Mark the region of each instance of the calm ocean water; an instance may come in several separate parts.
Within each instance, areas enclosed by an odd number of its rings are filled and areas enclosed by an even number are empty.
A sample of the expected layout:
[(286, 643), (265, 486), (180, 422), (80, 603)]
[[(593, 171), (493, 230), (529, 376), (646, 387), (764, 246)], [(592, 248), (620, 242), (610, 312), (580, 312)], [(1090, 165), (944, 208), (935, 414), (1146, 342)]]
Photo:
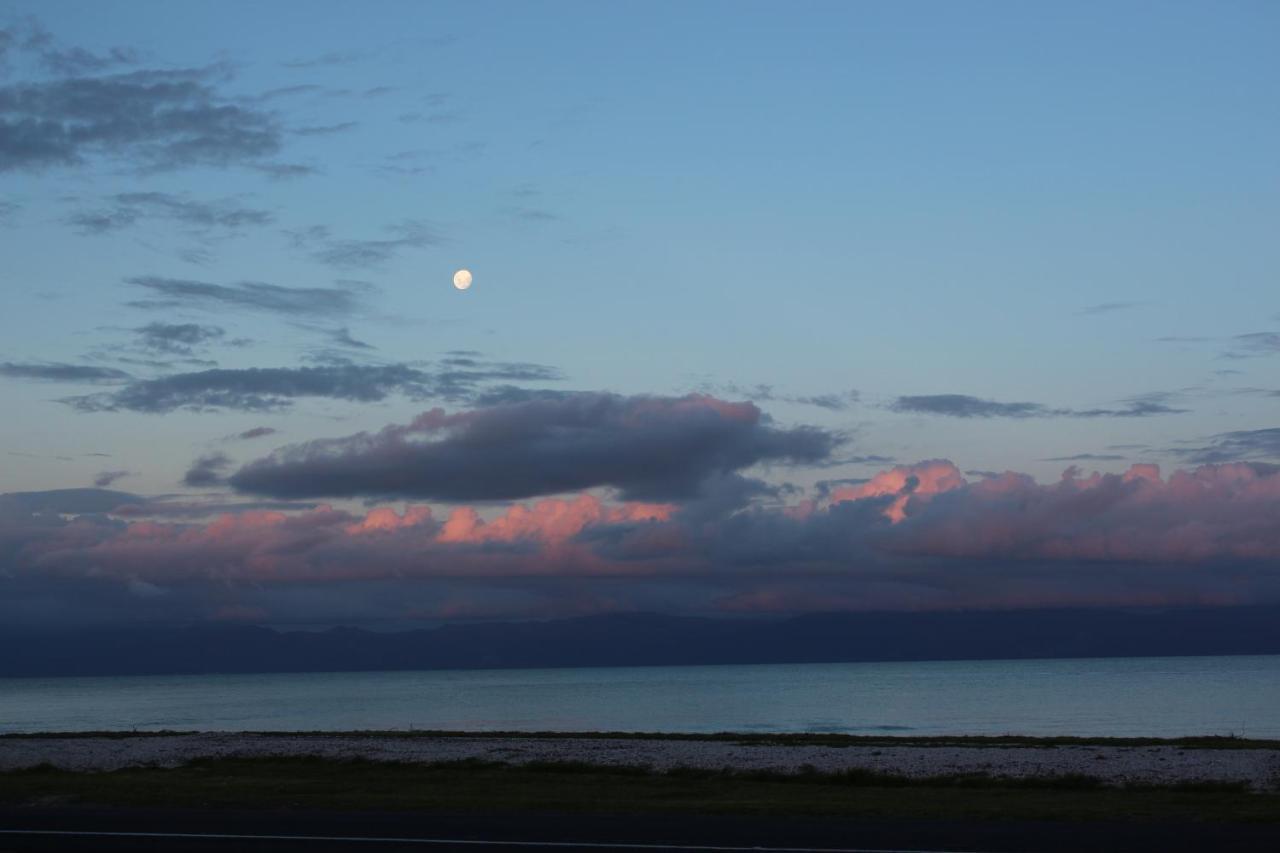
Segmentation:
[(139, 729), (264, 730), (441, 729), (817, 732), (908, 734), (1149, 735), (1228, 734), (1280, 738), (1280, 656), (1203, 657), (676, 667), (21, 679), (0, 679), (0, 732)]

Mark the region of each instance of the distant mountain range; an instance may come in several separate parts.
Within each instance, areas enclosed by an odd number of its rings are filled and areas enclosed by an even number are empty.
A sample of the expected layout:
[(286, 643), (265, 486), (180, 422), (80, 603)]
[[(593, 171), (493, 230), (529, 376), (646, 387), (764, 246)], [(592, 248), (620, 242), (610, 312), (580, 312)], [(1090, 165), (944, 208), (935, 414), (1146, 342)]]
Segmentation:
[(284, 631), (248, 626), (141, 627), (50, 632), (0, 630), (0, 676), (112, 675), (668, 665), (1247, 654), (1280, 654), (1280, 605), (1221, 608), (840, 613), (811, 614), (782, 619), (697, 618), (649, 614), (617, 614), (538, 622), (454, 624), (391, 634), (346, 627), (316, 632)]

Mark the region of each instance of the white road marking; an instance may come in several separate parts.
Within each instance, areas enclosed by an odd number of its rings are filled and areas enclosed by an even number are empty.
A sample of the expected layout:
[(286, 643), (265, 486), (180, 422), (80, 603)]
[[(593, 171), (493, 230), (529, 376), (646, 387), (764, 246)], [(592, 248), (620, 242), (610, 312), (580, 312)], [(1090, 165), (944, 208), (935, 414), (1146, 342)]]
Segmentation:
[(0, 829), (0, 835), (18, 835), (35, 836), (211, 840), (375, 843), (475, 846), (508, 846), (512, 847), (641, 850), (670, 851), (708, 851), (712, 853), (984, 853), (980, 851), (949, 851), (911, 848), (768, 847), (758, 846), (683, 845), (675, 844), (618, 842), (500, 840), (380, 837), (207, 833), (43, 830)]

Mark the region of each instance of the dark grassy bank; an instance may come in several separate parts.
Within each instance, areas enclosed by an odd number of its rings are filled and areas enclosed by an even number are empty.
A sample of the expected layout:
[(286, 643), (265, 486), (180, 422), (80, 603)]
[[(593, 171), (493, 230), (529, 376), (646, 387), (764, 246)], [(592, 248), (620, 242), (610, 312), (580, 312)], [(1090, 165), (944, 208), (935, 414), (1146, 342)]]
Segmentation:
[(76, 773), (46, 766), (0, 774), (0, 804), (26, 805), (231, 808), (477, 812), (597, 812), (601, 813), (817, 815), (978, 819), (1280, 821), (1280, 795), (1249, 793), (1244, 785), (1208, 784), (1114, 788), (1089, 775), (1017, 780), (978, 775), (939, 777), (922, 780), (863, 770), (834, 774), (807, 772), (796, 774), (679, 770), (658, 773), (645, 768), (610, 768), (574, 763), (550, 763), (515, 766), (468, 761), (426, 765), (296, 758), (201, 760), (175, 769), (137, 768), (101, 773)]
[[(435, 738), (598, 739), (706, 741), (756, 745), (853, 747), (863, 746), (944, 747), (1037, 747), (1041, 748), (1083, 746), (1134, 747), (1166, 746), (1187, 749), (1280, 749), (1280, 740), (1246, 738), (1232, 735), (1170, 738), (1122, 737), (1083, 737), (1067, 736), (1039, 737), (1012, 735), (984, 736), (931, 736), (853, 735), (834, 733), (732, 733), (591, 732), (446, 731), (442, 730), (358, 730), (354, 731), (267, 732), (243, 732), (248, 735), (302, 737), (319, 739), (345, 737), (380, 738)], [(84, 731), (80, 732), (44, 732), (0, 734), (0, 739), (70, 739), (93, 738), (121, 739), (166, 736), (190, 736), (204, 733), (192, 731)]]

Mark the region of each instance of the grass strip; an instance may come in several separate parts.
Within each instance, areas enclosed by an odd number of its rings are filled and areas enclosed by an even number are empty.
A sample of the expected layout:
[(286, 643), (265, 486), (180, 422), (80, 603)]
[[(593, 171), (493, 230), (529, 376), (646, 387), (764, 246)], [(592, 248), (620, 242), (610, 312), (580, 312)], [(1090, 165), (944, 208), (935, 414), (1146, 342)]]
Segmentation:
[(660, 772), (644, 767), (610, 767), (574, 762), (510, 765), (477, 761), (417, 764), (311, 758), (202, 759), (176, 768), (132, 768), (107, 772), (72, 772), (45, 766), (0, 774), (0, 803), (11, 805), (96, 805), (142, 807), (305, 809), (470, 812), (595, 812), (600, 813), (818, 815), (972, 819), (1280, 821), (1280, 794), (1250, 793), (1244, 784), (1208, 783), (1114, 787), (1084, 774), (1015, 780), (978, 774), (915, 779), (866, 769), (824, 774), (810, 769), (798, 773), (717, 771), (683, 768)]

